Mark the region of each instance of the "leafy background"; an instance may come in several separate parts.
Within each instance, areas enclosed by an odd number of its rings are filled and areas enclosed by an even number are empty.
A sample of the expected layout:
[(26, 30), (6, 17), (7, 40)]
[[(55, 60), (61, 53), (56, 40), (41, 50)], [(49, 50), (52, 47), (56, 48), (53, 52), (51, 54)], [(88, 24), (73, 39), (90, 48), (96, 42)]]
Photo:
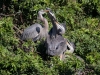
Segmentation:
[[(0, 3), (0, 75), (79, 75), (99, 75), (100, 73), (100, 1), (98, 0), (1, 0)], [(37, 12), (41, 9), (46, 9), (44, 8), (48, 7), (52, 9), (56, 16), (58, 21), (62, 23), (62, 22), (66, 21), (66, 23), (67, 29), (65, 34), (64, 37), (75, 43), (76, 49), (75, 47), (75, 52), (72, 54), (67, 54), (71, 57), (68, 58), (67, 57), (65, 61), (60, 61), (58, 57), (53, 57), (50, 59), (46, 59), (47, 55), (45, 53), (45, 48), (43, 43), (38, 41), (37, 43), (33, 43), (31, 40), (27, 41), (23, 41), (19, 39), (23, 30), (24, 29), (34, 23), (37, 22)], [(52, 26), (49, 18), (45, 15), (44, 15), (48, 20), (50, 28)], [(85, 61), (80, 60), (76, 57), (76, 55), (82, 58)]]

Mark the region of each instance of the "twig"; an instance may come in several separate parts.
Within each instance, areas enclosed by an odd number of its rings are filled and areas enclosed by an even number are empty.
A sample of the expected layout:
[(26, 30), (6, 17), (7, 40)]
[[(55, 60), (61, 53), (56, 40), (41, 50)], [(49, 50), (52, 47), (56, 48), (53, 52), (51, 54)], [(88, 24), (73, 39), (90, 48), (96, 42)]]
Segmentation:
[[(18, 30), (19, 33), (22, 34), (22, 31), (19, 29), (17, 29), (19, 28), (14, 25), (14, 27), (17, 31)], [(23, 39), (22, 41), (19, 37), (19, 39), (23, 44)], [(17, 35), (19, 36), (18, 33)]]
[(6, 17), (15, 16), (15, 14), (9, 14), (11, 15), (2, 14), (1, 12), (0, 16), (2, 17)]
[(14, 25), (14, 28), (18, 30), (20, 33), (21, 35), (22, 33), (23, 32)]

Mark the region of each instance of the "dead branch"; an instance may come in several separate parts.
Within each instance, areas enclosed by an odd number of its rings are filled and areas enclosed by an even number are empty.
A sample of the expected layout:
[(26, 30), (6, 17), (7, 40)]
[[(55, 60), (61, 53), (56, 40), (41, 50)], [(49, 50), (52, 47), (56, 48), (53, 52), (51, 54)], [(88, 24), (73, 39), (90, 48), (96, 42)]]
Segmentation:
[(18, 31), (21, 35), (23, 33), (19, 28), (14, 25), (14, 27), (17, 31), (18, 29)]

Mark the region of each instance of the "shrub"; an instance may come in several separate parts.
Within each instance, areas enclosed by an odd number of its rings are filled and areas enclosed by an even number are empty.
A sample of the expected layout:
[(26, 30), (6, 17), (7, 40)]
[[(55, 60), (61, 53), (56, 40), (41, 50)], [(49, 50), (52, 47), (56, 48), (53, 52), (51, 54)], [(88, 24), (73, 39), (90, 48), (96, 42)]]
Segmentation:
[[(4, 75), (8, 74), (7, 75), (15, 74), (14, 75), (24, 74), (43, 75), (63, 75), (70, 74), (68, 75), (83, 74), (88, 75), (95, 74), (93, 75), (100, 74), (100, 63), (99, 59), (100, 55), (100, 42), (99, 44), (100, 38), (100, 17), (99, 19), (100, 13), (100, 1), (98, 0), (61, 0), (37, 0), (31, 1), (33, 0), (13, 0), (7, 1), (9, 0), (4, 0), (0, 2), (0, 13), (1, 11), (0, 18), (0, 65), (0, 74)], [(65, 61), (60, 61), (58, 57), (52, 57), (51, 60), (47, 59), (48, 58), (46, 54), (45, 53), (45, 49), (44, 44), (39, 41), (37, 43), (33, 43), (32, 40), (24, 41), (20, 40), (20, 36), (23, 29), (36, 22), (37, 18), (37, 14), (38, 10), (42, 9), (46, 9), (44, 8), (48, 7), (52, 9), (56, 16), (58, 21), (61, 22), (62, 22), (66, 21), (66, 25), (67, 29), (65, 35), (62, 35), (67, 39), (68, 39), (73, 42), (74, 42), (76, 47), (75, 50), (74, 54), (68, 55), (70, 54), (65, 54), (70, 56), (68, 57), (70, 58), (66, 58)], [(77, 58), (77, 55), (83, 59), (85, 61), (83, 62)], [(50, 28), (51, 27), (51, 23), (49, 20), (46, 15), (44, 15), (47, 19), (49, 23)]]

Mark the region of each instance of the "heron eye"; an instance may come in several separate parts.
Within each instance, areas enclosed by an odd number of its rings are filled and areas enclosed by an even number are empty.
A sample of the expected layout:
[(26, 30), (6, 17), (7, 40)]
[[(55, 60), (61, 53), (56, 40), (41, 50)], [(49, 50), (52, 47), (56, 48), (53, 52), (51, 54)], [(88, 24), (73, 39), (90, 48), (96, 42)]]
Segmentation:
[(56, 50), (59, 48), (60, 44), (58, 44), (58, 47), (57, 45)]
[(59, 46), (57, 46), (56, 49), (57, 50)]
[(59, 44), (58, 45), (56, 48), (56, 50), (63, 45), (63, 42), (62, 42)]

